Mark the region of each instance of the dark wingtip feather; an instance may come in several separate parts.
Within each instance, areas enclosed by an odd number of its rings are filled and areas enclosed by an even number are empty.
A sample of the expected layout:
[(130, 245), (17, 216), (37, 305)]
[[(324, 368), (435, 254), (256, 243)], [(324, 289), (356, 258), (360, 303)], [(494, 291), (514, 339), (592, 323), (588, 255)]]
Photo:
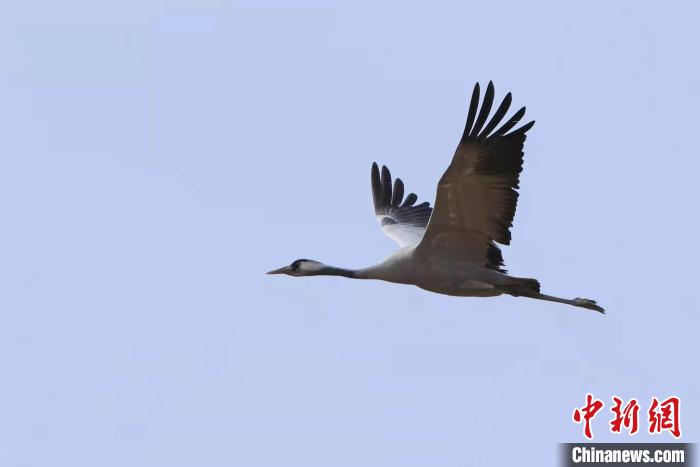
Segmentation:
[(373, 162), (371, 170), (371, 181), (373, 200), (376, 213), (380, 209), (382, 192), (380, 176), (379, 172), (379, 168), (376, 162)]
[(522, 107), (504, 124), (491, 135), (491, 138), (495, 138), (501, 136), (505, 134), (509, 131), (516, 125), (517, 125), (524, 116), (526, 111), (526, 107)]
[(493, 116), (478, 137), (481, 138), (487, 138), (494, 129), (501, 121), (507, 112), (511, 104), (512, 100), (512, 95), (509, 91), (501, 103)]
[(417, 200), (417, 195), (414, 193), (409, 193), (409, 194), (406, 198), (401, 206), (402, 208), (405, 207), (412, 206)]
[(525, 133), (531, 129), (534, 126), (535, 122), (534, 120), (524, 125), (517, 130), (517, 132), (524, 134)]
[(475, 138), (480, 132), (489, 115), (493, 101), (494, 96), (495, 92), (494, 87), (491, 80), (488, 85), (485, 93), (483, 102), (478, 116), (473, 128), (470, 133), (470, 138)]
[(467, 121), (466, 122), (465, 127), (462, 138), (462, 141), (468, 140), (478, 107), (480, 94), (480, 86), (478, 82), (477, 82), (474, 87), (472, 94), (468, 111)]
[(392, 206), (398, 207), (403, 199), (404, 189), (404, 185), (401, 179), (397, 178), (394, 182), (392, 197), (391, 202)]
[(381, 171), (382, 198), (382, 206), (385, 206), (391, 203), (392, 189), (392, 185), (391, 174), (388, 168), (383, 165)]
[(417, 194), (410, 193), (402, 203), (405, 187), (403, 181), (397, 177), (392, 184), (391, 173), (387, 167), (373, 163), (371, 173), (372, 190), (376, 216), (381, 216), (381, 222), (382, 226), (393, 224), (404, 224), (423, 227), (427, 226), (432, 210), (428, 202), (424, 202), (417, 206), (413, 206), (417, 199)]

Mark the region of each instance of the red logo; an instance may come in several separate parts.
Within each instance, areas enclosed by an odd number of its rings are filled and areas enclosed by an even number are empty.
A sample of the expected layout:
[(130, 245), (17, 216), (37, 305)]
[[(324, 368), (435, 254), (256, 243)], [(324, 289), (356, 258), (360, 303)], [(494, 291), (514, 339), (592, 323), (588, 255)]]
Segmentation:
[[(655, 434), (667, 431), (676, 438), (681, 438), (680, 417), (680, 398), (672, 396), (660, 402), (656, 397), (652, 397), (648, 411), (648, 433)], [(613, 404), (609, 411), (614, 415), (608, 424), (612, 433), (621, 433), (624, 428), (630, 436), (638, 432), (639, 426), (639, 414), (640, 406), (636, 398), (631, 398), (627, 402), (616, 396), (612, 397)], [(583, 423), (583, 434), (588, 439), (593, 439), (591, 423), (594, 418), (604, 406), (603, 401), (595, 398), (592, 394), (587, 393), (584, 407), (578, 407), (574, 409), (572, 416), (573, 421), (578, 424)]]
[(594, 399), (592, 394), (588, 393), (586, 397), (586, 404), (584, 407), (575, 409), (572, 416), (575, 423), (581, 423), (583, 418), (584, 426), (584, 434), (586, 438), (591, 439), (593, 438), (590, 422), (604, 405), (601, 400)]
[(622, 427), (628, 430), (629, 434), (632, 435), (638, 431), (638, 418), (639, 406), (637, 400), (634, 398), (630, 399), (626, 405), (622, 408), (623, 400), (613, 395), (612, 399), (615, 405), (611, 408), (611, 412), (615, 415), (614, 419), (610, 421), (610, 430), (614, 433), (620, 433)]
[(650, 434), (660, 433), (666, 429), (676, 438), (680, 438), (681, 434), (680, 425), (680, 398), (673, 396), (661, 402), (655, 397), (653, 397), (648, 413), (649, 429)]

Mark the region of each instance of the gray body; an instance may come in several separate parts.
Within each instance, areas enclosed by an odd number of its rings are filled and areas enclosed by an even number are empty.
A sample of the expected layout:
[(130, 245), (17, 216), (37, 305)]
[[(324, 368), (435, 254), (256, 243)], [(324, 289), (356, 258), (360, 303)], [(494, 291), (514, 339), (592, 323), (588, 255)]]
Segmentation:
[(505, 292), (498, 287), (514, 283), (515, 278), (491, 269), (485, 268), (482, 264), (471, 262), (459, 262), (434, 259), (416, 253), (416, 246), (409, 246), (398, 250), (383, 261), (375, 265), (355, 271), (355, 278), (364, 279), (374, 279), (397, 283), (414, 285), (429, 291), (447, 295), (469, 297), (488, 297), (500, 295)]

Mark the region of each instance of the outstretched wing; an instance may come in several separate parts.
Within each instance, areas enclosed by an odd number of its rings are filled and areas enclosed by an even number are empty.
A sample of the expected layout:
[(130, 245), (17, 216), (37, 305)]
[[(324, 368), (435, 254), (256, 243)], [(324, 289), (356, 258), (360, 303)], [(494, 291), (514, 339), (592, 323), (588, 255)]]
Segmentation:
[(377, 164), (373, 163), (371, 173), (372, 190), (374, 203), (375, 213), (384, 233), (403, 247), (417, 244), (422, 238), (431, 215), (432, 209), (429, 203), (425, 202), (415, 205), (417, 194), (411, 193), (404, 199), (404, 185), (401, 179), (397, 178), (393, 183), (390, 172), (386, 166), (382, 166), (381, 173)]
[(464, 262), (484, 262), (488, 266), (499, 270), (503, 260), (500, 251), (494, 242), (510, 245), (512, 224), (518, 198), (519, 178), (523, 162), (523, 146), (527, 132), (534, 124), (534, 120), (511, 132), (525, 114), (525, 106), (517, 111), (513, 116), (497, 129), (509, 108), (512, 98), (509, 92), (492, 117), (488, 119), (494, 99), (494, 85), (489, 82), (480, 111), (479, 106), (480, 89), (478, 82), (474, 87), (464, 132), (451, 163), (439, 182), (434, 211), (417, 251), (434, 257), (445, 256)]

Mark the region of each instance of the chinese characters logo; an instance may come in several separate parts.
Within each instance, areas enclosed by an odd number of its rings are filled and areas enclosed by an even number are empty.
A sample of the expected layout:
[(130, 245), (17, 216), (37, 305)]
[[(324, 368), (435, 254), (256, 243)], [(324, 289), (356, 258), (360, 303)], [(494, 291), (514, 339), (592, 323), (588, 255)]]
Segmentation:
[[(667, 431), (676, 438), (681, 438), (680, 417), (680, 397), (672, 396), (662, 401), (655, 397), (652, 397), (647, 413), (648, 417), (648, 434), (656, 434)], [(614, 417), (609, 421), (610, 432), (615, 433), (620, 433), (625, 429), (629, 435), (634, 435), (639, 430), (639, 416), (640, 406), (636, 398), (631, 398), (627, 402), (616, 396), (612, 396), (613, 405), (610, 410)], [(574, 409), (572, 416), (573, 421), (578, 424), (583, 423), (583, 434), (588, 439), (593, 439), (591, 423), (594, 418), (604, 406), (603, 401), (595, 398), (592, 394), (588, 393), (585, 399), (585, 405)]]

